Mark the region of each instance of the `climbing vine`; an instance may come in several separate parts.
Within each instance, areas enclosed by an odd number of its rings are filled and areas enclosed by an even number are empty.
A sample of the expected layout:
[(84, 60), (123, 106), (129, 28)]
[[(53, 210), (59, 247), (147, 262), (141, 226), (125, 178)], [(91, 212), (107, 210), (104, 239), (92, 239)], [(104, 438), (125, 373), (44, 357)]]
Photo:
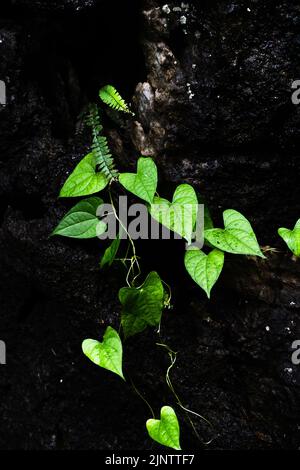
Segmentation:
[[(122, 333), (118, 332), (109, 325), (106, 329), (102, 342), (92, 339), (84, 340), (82, 346), (84, 354), (95, 364), (116, 374), (123, 380), (127, 380), (123, 368), (123, 347), (120, 335), (125, 339), (141, 333), (148, 327), (156, 328), (158, 336), (157, 346), (165, 350), (170, 360), (170, 365), (166, 373), (166, 382), (178, 405), (186, 413), (196, 436), (200, 438), (191, 417), (196, 416), (210, 424), (203, 416), (184, 407), (175, 389), (170, 376), (176, 361), (177, 354), (161, 341), (160, 328), (163, 311), (171, 306), (171, 288), (153, 271), (142, 277), (134, 240), (127, 226), (122, 220), (114, 202), (112, 187), (119, 184), (127, 191), (142, 201), (151, 217), (162, 226), (186, 241), (187, 249), (182, 255), (187, 272), (196, 284), (209, 296), (222, 271), (226, 253), (264, 257), (250, 223), (244, 216), (235, 210), (225, 210), (223, 214), (224, 225), (221, 229), (214, 227), (208, 208), (204, 206), (200, 236), (203, 243), (198, 243), (200, 213), (202, 200), (190, 184), (179, 184), (175, 190), (171, 202), (157, 194), (158, 173), (155, 161), (149, 157), (140, 157), (137, 162), (136, 173), (119, 173), (104, 133), (98, 106), (94, 104), (89, 107), (86, 117), (86, 124), (91, 128), (92, 140), (90, 152), (80, 161), (63, 186), (60, 192), (60, 197), (85, 197), (66, 214), (55, 229), (53, 235), (84, 239), (104, 236), (108, 228), (108, 221), (98, 212), (104, 204), (103, 199), (94, 195), (107, 188), (112, 217), (118, 222), (118, 232), (105, 251), (100, 262), (100, 269), (113, 265), (111, 264), (120, 259), (127, 269), (126, 286), (119, 289), (119, 299), (121, 306), (120, 328)], [(151, 406), (132, 383), (134, 389), (148, 406), (152, 417), (146, 423), (146, 428), (150, 437), (160, 444), (180, 450), (180, 426), (174, 409), (169, 406), (161, 406), (160, 419), (156, 419)], [(99, 91), (100, 100), (115, 111), (133, 115), (131, 110), (114, 87), (107, 85)], [(299, 256), (299, 221), (291, 235), (287, 229), (281, 229), (281, 235), (295, 254)], [(125, 258), (117, 258), (122, 240), (127, 240), (128, 245)]]

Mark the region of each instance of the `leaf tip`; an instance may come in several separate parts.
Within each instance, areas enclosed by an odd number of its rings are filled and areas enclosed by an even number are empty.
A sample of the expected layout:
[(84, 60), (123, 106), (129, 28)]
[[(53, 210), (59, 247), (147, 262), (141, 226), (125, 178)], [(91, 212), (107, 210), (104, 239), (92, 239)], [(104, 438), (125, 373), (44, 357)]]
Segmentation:
[(283, 233), (287, 230), (289, 230), (283, 227), (280, 228), (279, 228), (277, 232), (278, 232), (279, 236), (281, 236), (282, 238)]
[(264, 252), (260, 249), (258, 253), (257, 252), (257, 256), (263, 259), (267, 259), (267, 256), (263, 253)]
[(69, 197), (65, 190), (64, 191), (64, 187), (63, 187), (60, 192), (58, 196), (59, 200), (61, 198)]

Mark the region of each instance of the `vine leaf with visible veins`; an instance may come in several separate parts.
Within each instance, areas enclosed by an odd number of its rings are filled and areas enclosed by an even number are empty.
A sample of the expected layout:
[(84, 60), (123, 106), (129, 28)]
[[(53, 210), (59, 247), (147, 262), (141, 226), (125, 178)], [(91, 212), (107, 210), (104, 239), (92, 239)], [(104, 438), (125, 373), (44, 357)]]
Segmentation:
[(284, 228), (279, 228), (278, 231), (279, 236), (284, 240), (288, 247), (296, 257), (300, 257), (300, 218), (296, 223), (294, 228), (295, 229), (291, 230)]
[(164, 290), (162, 282), (159, 276), (156, 272), (151, 272), (141, 286), (137, 288), (131, 287), (125, 287), (120, 289), (119, 294), (119, 299), (122, 305), (121, 323), (123, 328), (125, 337), (132, 336), (142, 331), (148, 326), (156, 326), (160, 323), (164, 302)]
[(194, 247), (188, 250), (185, 255), (185, 266), (188, 272), (192, 278), (206, 293), (209, 299), (211, 290), (217, 281), (220, 275), (223, 268), (224, 262), (224, 254), (222, 251), (215, 249), (213, 250), (207, 255), (199, 249)]
[(103, 341), (101, 342), (91, 339), (87, 339), (83, 341), (82, 346), (83, 353), (95, 364), (112, 372), (120, 376), (124, 380), (125, 380), (122, 369), (122, 358), (123, 352), (122, 343), (120, 338), (117, 332), (112, 327), (108, 326), (103, 337)]
[(166, 227), (184, 238), (190, 243), (197, 218), (198, 206), (198, 201), (197, 196), (193, 187), (187, 184), (181, 184), (176, 189), (173, 196), (172, 202), (159, 197), (155, 197), (153, 203), (150, 208), (150, 213), (153, 218)]
[(160, 420), (152, 419), (147, 420), (146, 425), (149, 435), (153, 440), (165, 446), (172, 448), (176, 450), (181, 450), (180, 443), (180, 430), (178, 420), (175, 411), (169, 406), (165, 406), (161, 408)]
[(52, 235), (59, 235), (72, 238), (85, 239), (97, 237), (106, 231), (107, 225), (103, 222), (99, 220), (96, 214), (99, 207), (103, 204), (103, 200), (97, 197), (91, 197), (83, 200), (76, 204), (63, 218), (53, 232)]
[(119, 175), (119, 181), (123, 187), (135, 195), (144, 200), (150, 204), (153, 202), (154, 195), (156, 191), (157, 183), (157, 169), (156, 165), (153, 160), (149, 157), (142, 157), (138, 159), (137, 168), (137, 173), (123, 173)]
[(60, 192), (60, 197), (74, 197), (90, 195), (98, 192), (104, 189), (108, 183), (107, 177), (101, 172), (96, 172), (96, 161), (93, 152), (91, 152), (84, 157), (78, 164), (68, 178), (64, 184)]
[(225, 210), (223, 214), (224, 224), (224, 229), (213, 228), (213, 229), (205, 230), (204, 235), (206, 240), (213, 246), (223, 251), (235, 254), (253, 255), (265, 258), (259, 247), (255, 234), (248, 220), (241, 214), (237, 211), (229, 209), (231, 210)]

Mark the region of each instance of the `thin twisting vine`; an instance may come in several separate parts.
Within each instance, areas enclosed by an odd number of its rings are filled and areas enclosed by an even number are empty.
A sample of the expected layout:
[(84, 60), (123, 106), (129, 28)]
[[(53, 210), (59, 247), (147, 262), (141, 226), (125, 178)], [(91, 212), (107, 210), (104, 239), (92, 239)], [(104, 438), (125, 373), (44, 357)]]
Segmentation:
[(212, 423), (204, 417), (198, 413), (194, 411), (190, 410), (183, 405), (176, 391), (175, 390), (170, 377), (170, 373), (176, 362), (178, 353), (173, 351), (169, 346), (163, 343), (156, 343), (157, 346), (164, 348), (167, 350), (170, 360), (170, 364), (167, 370), (166, 375), (166, 382), (169, 388), (173, 394), (175, 398), (178, 405), (184, 410), (192, 428), (197, 438), (202, 445), (208, 445), (214, 440), (212, 439), (206, 442), (203, 442), (197, 430), (193, 421), (190, 416), (191, 414), (199, 418), (204, 421), (213, 429)]

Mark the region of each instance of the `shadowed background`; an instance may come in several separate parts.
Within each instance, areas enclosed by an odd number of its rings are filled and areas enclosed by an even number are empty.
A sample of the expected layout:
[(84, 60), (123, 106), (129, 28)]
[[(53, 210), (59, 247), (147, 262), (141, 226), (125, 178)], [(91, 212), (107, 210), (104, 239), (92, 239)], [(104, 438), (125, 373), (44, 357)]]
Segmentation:
[[(247, 1), (162, 2), (151, 0), (123, 2), (88, 0), (65, 1), (2, 0), (0, 8), (0, 80), (6, 81), (8, 104), (0, 110), (0, 337), (7, 345), (7, 366), (0, 366), (0, 448), (51, 449), (158, 449), (147, 437), (144, 424), (150, 413), (128, 385), (88, 362), (81, 352), (81, 341), (87, 337), (100, 338), (107, 324), (118, 327), (120, 308), (116, 295), (125, 282), (121, 265), (103, 274), (98, 265), (105, 246), (97, 240), (86, 242), (48, 237), (62, 216), (75, 202), (56, 198), (64, 180), (89, 149), (90, 137), (79, 116), (87, 102), (96, 100), (99, 88), (108, 83), (115, 85), (126, 100), (132, 102), (136, 117), (116, 123), (106, 116), (105, 129), (119, 169), (133, 169), (140, 154), (153, 156), (160, 171), (159, 193), (170, 197), (177, 183), (190, 182), (206, 199), (217, 224), (221, 223), (222, 210), (232, 208), (241, 211), (251, 222), (261, 244), (277, 248), (279, 253), (269, 253), (267, 261), (227, 256), (226, 266), (210, 302), (189, 278), (183, 267), (183, 242), (145, 241), (138, 243), (145, 274), (154, 269), (173, 287), (175, 309), (165, 312), (162, 328), (163, 339), (180, 354), (172, 377), (184, 404), (205, 416), (214, 426), (213, 432), (203, 421), (194, 421), (204, 442), (215, 436), (211, 449), (298, 449), (298, 432), (300, 368), (291, 364), (291, 343), (299, 338), (300, 270), (277, 235), (278, 226), (292, 227), (300, 215), (299, 157), (300, 108), (291, 103), (291, 83), (300, 76), (300, 8), (297, 2)], [(162, 404), (175, 405), (164, 380), (169, 357), (155, 346), (156, 337), (150, 330), (125, 343), (125, 368), (157, 412)], [(180, 412), (183, 449), (200, 447), (184, 415)]]

